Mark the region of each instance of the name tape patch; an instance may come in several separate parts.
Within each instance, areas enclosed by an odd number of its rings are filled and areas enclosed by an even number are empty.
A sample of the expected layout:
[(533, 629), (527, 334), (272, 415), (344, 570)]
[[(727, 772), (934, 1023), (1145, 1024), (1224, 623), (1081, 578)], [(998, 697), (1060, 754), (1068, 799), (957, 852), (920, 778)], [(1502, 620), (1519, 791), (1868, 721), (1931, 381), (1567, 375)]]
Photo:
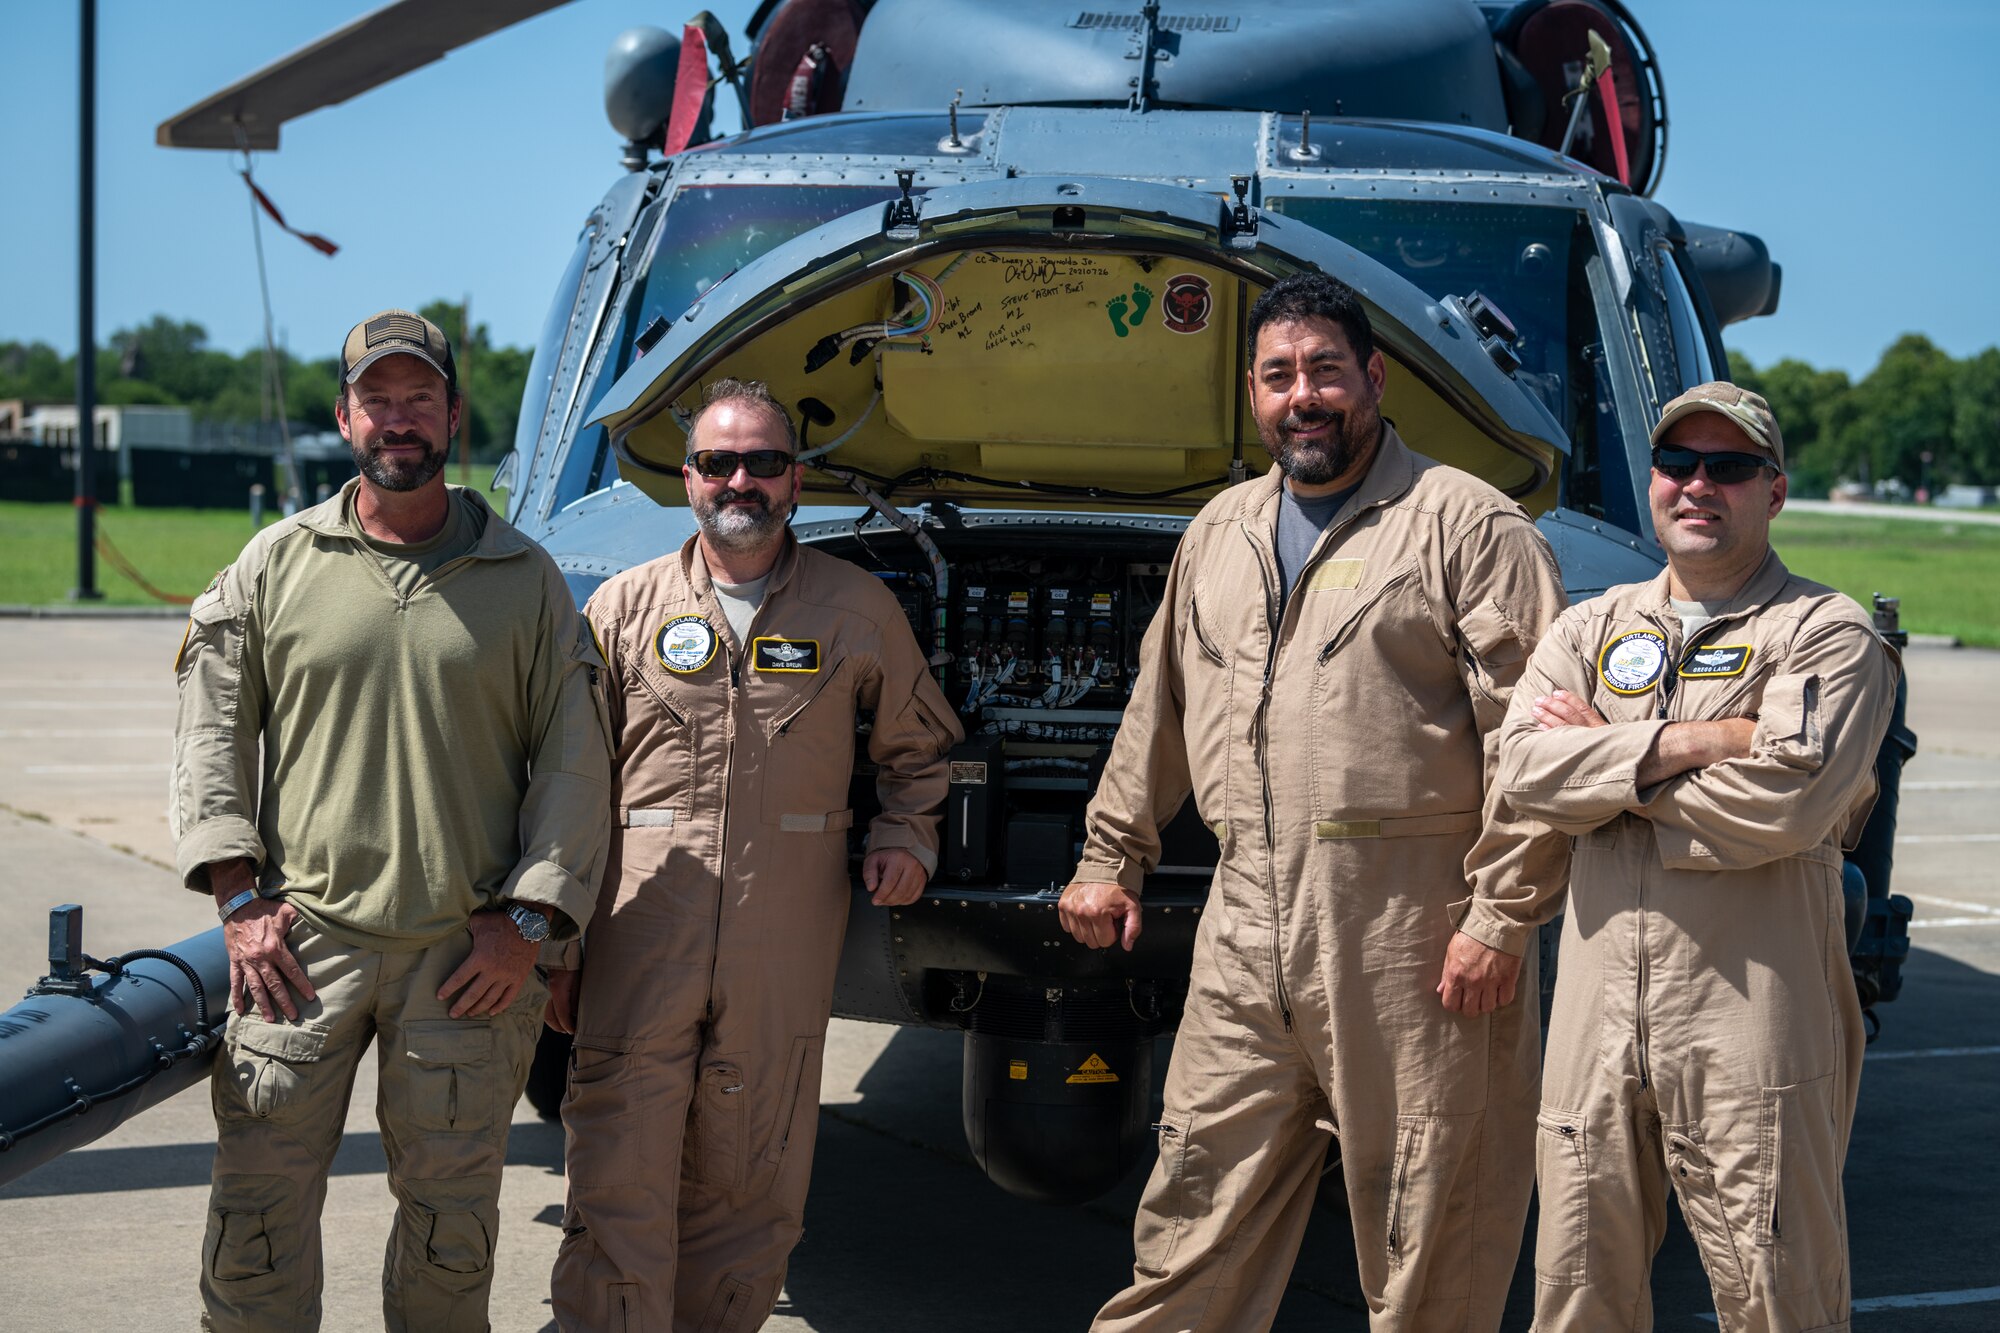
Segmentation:
[(1599, 677), (1608, 688), (1619, 695), (1636, 695), (1651, 689), (1662, 674), (1667, 655), (1665, 638), (1656, 631), (1640, 630), (1619, 635), (1605, 645), (1598, 660)]
[(752, 668), (759, 672), (813, 673), (821, 669), (820, 643), (816, 640), (783, 638), (775, 636), (761, 636), (753, 640)]
[(658, 660), (665, 669), (678, 674), (688, 674), (702, 670), (715, 658), (719, 638), (704, 617), (698, 614), (686, 614), (669, 619), (657, 633), (654, 646)]
[(1752, 653), (1752, 645), (1704, 645), (1680, 664), (1678, 673), (1681, 678), (1739, 677), (1746, 669)]

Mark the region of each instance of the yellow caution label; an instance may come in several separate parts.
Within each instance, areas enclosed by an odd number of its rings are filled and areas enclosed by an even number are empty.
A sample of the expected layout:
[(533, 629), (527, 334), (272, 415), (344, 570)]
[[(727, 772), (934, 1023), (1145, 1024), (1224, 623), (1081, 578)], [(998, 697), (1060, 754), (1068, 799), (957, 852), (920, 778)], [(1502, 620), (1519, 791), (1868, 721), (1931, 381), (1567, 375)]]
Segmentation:
[(1026, 1080), (1028, 1076), (1026, 1060), (1012, 1060), (1009, 1064), (1009, 1080)]
[(1114, 1073), (1098, 1054), (1093, 1053), (1065, 1082), (1071, 1084), (1115, 1083), (1119, 1081), (1119, 1076)]

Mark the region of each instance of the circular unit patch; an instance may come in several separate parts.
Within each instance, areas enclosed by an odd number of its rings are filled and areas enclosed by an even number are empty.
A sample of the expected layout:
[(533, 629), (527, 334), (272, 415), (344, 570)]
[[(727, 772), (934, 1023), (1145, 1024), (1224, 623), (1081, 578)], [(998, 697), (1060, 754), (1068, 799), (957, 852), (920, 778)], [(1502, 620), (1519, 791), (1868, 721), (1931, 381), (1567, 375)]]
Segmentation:
[(1663, 636), (1654, 631), (1632, 631), (1616, 637), (1607, 644), (1600, 654), (1598, 664), (1599, 676), (1608, 688), (1619, 695), (1636, 695), (1651, 689), (1661, 676), (1666, 660), (1666, 642)]
[(678, 674), (690, 674), (701, 670), (712, 661), (717, 651), (718, 639), (716, 633), (702, 615), (686, 614), (671, 619), (662, 626), (655, 638), (656, 656), (664, 668)]

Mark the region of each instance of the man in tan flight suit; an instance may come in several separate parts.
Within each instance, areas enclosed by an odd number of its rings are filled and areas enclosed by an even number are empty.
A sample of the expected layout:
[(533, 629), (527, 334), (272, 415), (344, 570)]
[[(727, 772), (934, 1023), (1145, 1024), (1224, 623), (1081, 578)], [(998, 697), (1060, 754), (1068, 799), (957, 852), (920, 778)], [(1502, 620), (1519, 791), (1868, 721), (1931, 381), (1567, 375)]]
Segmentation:
[(575, 1055), (564, 1113), (570, 1197), (552, 1287), (562, 1329), (756, 1330), (773, 1310), (801, 1226), (816, 1133), (823, 1045), (850, 898), (848, 798), (859, 710), (873, 711), (867, 744), (882, 809), (870, 825), (861, 879), (878, 907), (915, 902), (936, 866), (937, 814), (947, 790), (946, 753), (962, 734), (899, 605), (879, 580), (850, 563), (800, 546), (786, 526), (801, 484), (794, 427), (761, 384), (725, 380), (712, 385), (691, 426), (684, 478), (699, 532), (678, 551), (609, 580), (584, 608), (611, 663), (616, 822), (604, 894), (584, 940), (582, 972), (553, 974), (555, 1022), (575, 1021)]
[(1502, 729), (1499, 785), (1515, 806), (1576, 837), (1569, 906), (1562, 941), (1538, 1138), (1537, 1328), (1544, 1331), (1651, 1328), (1650, 1265), (1663, 1237), (1668, 1183), (1701, 1251), (1723, 1330), (1847, 1330), (1850, 1314), (1841, 1175), (1862, 1067), (1863, 1027), (1843, 931), (1842, 850), (1858, 835), (1875, 796), (1874, 764), (1892, 709), (1899, 665), (1859, 607), (1844, 595), (1789, 574), (1767, 539), (1786, 494), (1781, 433), (1764, 399), (1730, 384), (1700, 385), (1669, 404), (1652, 436), (1651, 511), (1668, 568), (1652, 582), (1618, 587), (1565, 613), (1535, 653)]
[(384, 1326), (427, 1333), (485, 1330), (506, 1135), (541, 1028), (547, 993), (533, 969), (542, 938), (572, 936), (591, 913), (607, 837), (609, 764), (595, 649), (553, 561), (470, 491), (446, 486), (442, 472), (462, 408), (450, 346), (433, 323), (394, 309), (354, 326), (344, 346), (337, 420), (362, 474), (335, 498), (263, 530), (195, 603), (176, 667), (180, 687), (170, 809), (185, 886), (214, 896), (224, 923), (233, 1010), (211, 1087), (219, 1137), (200, 1269), (204, 1329), (317, 1329), (321, 1288), (320, 1212), (358, 1064), (372, 1039), (378, 1049), (380, 1127), (397, 1209), (384, 1271)]
[(1073, 935), (1098, 948), (1138, 936), (1143, 879), (1160, 857), (1159, 831), (1190, 793), (1222, 843), (1166, 1086), (1159, 1158), (1136, 1221), (1134, 1283), (1100, 1311), (1094, 1329), (1243, 1333), (1271, 1325), (1306, 1224), (1332, 1132), (1337, 1139), (1373, 1328), (1493, 1330), (1499, 1322), (1528, 1210), (1538, 1037), (1531, 927), (1559, 895), (1566, 861), (1562, 840), (1495, 807), (1482, 835), (1490, 734), (1502, 722), (1513, 681), (1564, 598), (1552, 554), (1521, 509), (1487, 484), (1411, 452), (1378, 413), (1386, 367), (1353, 292), (1315, 272), (1282, 280), (1252, 307), (1248, 385), (1260, 434), (1279, 466), (1211, 501), (1186, 530), (1144, 647), (1137, 685), (1089, 816), (1085, 856), (1059, 908)]

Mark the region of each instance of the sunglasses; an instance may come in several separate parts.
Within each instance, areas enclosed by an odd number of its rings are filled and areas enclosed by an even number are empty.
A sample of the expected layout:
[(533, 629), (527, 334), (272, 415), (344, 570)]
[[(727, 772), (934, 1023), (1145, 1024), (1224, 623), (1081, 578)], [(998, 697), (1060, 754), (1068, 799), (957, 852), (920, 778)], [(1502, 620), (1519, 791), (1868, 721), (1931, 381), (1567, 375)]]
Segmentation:
[(785, 475), (795, 463), (794, 455), (786, 451), (772, 449), (741, 452), (716, 449), (704, 449), (687, 454), (686, 464), (705, 480), (728, 480), (740, 466), (753, 478), (770, 479)]
[(1767, 469), (1777, 471), (1775, 464), (1768, 458), (1758, 454), (1730, 451), (1705, 453), (1676, 446), (1656, 446), (1652, 451), (1652, 467), (1662, 476), (1675, 481), (1685, 481), (1693, 477), (1698, 468), (1705, 469), (1708, 479), (1716, 485), (1726, 486), (1746, 481)]

